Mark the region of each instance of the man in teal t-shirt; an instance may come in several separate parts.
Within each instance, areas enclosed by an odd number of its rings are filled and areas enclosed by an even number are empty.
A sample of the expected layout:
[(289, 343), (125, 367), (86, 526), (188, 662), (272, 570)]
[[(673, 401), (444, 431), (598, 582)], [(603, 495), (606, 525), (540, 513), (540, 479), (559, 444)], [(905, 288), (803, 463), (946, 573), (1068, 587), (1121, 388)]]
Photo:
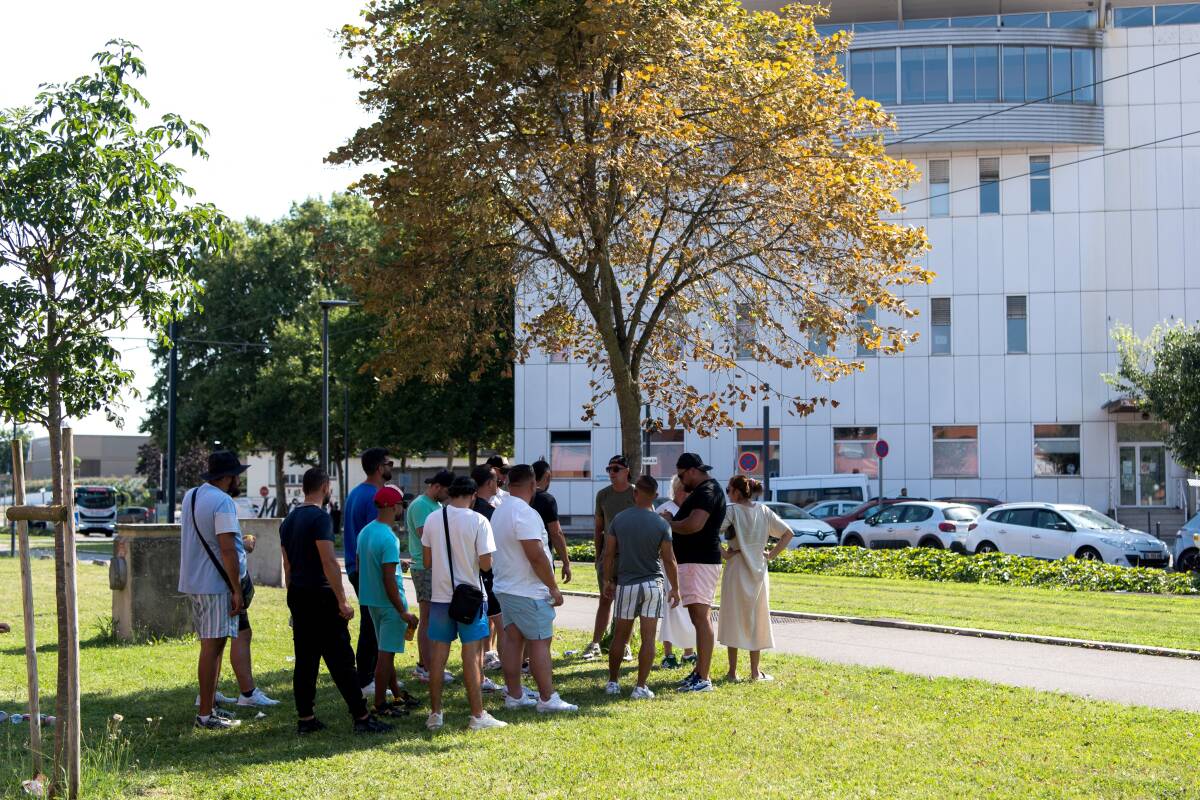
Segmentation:
[(442, 470), (425, 480), (426, 490), (410, 504), (405, 517), (408, 540), (408, 550), (412, 560), (410, 572), (416, 592), (421, 622), (417, 633), (418, 649), (418, 664), (413, 674), (420, 680), (427, 681), (429, 676), (426, 668), (431, 651), (427, 628), (432, 594), (432, 574), (424, 568), (421, 538), (421, 531), (427, 517), (441, 508), (448, 499), (448, 490), (455, 477), (449, 470)]
[(378, 510), (377, 519), (363, 527), (358, 536), (359, 602), (369, 608), (378, 644), (375, 678), (375, 714), (382, 716), (400, 716), (407, 713), (404, 708), (387, 704), (386, 695), (390, 688), (396, 698), (403, 697), (395, 672), (394, 654), (404, 651), (407, 628), (420, 622), (409, 610), (402, 582), (398, 579), (399, 545), (393, 527), (403, 495), (394, 487), (386, 486), (376, 492), (374, 502)]

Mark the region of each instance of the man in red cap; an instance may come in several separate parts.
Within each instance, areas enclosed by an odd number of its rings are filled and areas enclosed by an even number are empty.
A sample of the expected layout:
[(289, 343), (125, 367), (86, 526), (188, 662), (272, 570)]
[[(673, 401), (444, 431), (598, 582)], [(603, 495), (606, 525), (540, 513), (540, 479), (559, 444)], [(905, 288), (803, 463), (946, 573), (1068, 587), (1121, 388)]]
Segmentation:
[(410, 613), (402, 582), (398, 580), (399, 544), (393, 526), (403, 501), (402, 492), (390, 485), (386, 485), (375, 492), (374, 503), (377, 509), (377, 519), (364, 527), (358, 534), (359, 603), (370, 609), (370, 616), (375, 629), (378, 650), (375, 677), (375, 714), (381, 716), (401, 716), (408, 713), (406, 706), (389, 704), (386, 698), (389, 688), (397, 698), (405, 697), (396, 678), (394, 655), (405, 650), (406, 632), (419, 624), (418, 618)]

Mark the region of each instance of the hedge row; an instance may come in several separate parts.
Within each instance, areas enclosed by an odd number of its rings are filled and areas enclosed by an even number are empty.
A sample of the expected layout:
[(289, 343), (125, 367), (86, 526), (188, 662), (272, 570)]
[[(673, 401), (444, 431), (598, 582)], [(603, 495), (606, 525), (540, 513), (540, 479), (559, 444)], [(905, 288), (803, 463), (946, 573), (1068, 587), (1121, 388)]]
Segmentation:
[[(855, 547), (832, 547), (828, 548), (804, 548), (787, 551), (769, 565), (770, 571), (779, 573), (820, 574), (845, 577), (902, 579), (1055, 588), (1083, 591), (1121, 591), (1143, 593), (1187, 595), (1200, 594), (1200, 578), (1193, 574), (1174, 573), (1159, 569), (1123, 567), (1071, 558), (1059, 561), (1049, 561), (1000, 553), (969, 556), (932, 548), (911, 548), (891, 550), (871, 550)], [(569, 547), (571, 560), (590, 561), (596, 556), (591, 543)]]

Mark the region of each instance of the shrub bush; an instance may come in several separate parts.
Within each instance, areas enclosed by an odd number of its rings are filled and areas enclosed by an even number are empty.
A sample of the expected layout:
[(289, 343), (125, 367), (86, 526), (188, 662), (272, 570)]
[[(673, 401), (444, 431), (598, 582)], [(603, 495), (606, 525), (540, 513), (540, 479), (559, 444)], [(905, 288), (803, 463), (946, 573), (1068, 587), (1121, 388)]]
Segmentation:
[[(1200, 577), (1148, 568), (1130, 568), (1071, 558), (1057, 562), (999, 553), (969, 556), (932, 548), (911, 548), (891, 550), (869, 550), (857, 547), (832, 547), (828, 548), (802, 548), (785, 552), (768, 567), (772, 573), (821, 574), (845, 577), (925, 580), (941, 582), (977, 583), (1066, 589), (1080, 591), (1120, 591), (1144, 593), (1186, 595), (1200, 594)], [(587, 543), (568, 547), (572, 561), (594, 561), (594, 545)]]

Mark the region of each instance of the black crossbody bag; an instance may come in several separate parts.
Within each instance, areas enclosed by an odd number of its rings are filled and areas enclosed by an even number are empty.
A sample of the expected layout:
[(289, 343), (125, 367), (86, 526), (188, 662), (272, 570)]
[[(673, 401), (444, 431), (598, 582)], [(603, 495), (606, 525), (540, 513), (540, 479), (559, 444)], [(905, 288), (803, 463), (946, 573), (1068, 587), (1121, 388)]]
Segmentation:
[(453, 558), (449, 534), (448, 511), (444, 505), (442, 511), (445, 538), (450, 575), (453, 590), (448, 612), (450, 619), (458, 623), (467, 624), (475, 622), (481, 617), (486, 599), (482, 586), (475, 586), (466, 584), (456, 585), (454, 580), (453, 565)]
[[(232, 594), (233, 587), (221, 561), (216, 557), (204, 538), (198, 527), (195, 514), (197, 489), (193, 489), (190, 502), (192, 517), (193, 527), (205, 551), (213, 565)], [(254, 586), (248, 574), (241, 578), (239, 582), (243, 600), (243, 609), (248, 608), (254, 596)]]

